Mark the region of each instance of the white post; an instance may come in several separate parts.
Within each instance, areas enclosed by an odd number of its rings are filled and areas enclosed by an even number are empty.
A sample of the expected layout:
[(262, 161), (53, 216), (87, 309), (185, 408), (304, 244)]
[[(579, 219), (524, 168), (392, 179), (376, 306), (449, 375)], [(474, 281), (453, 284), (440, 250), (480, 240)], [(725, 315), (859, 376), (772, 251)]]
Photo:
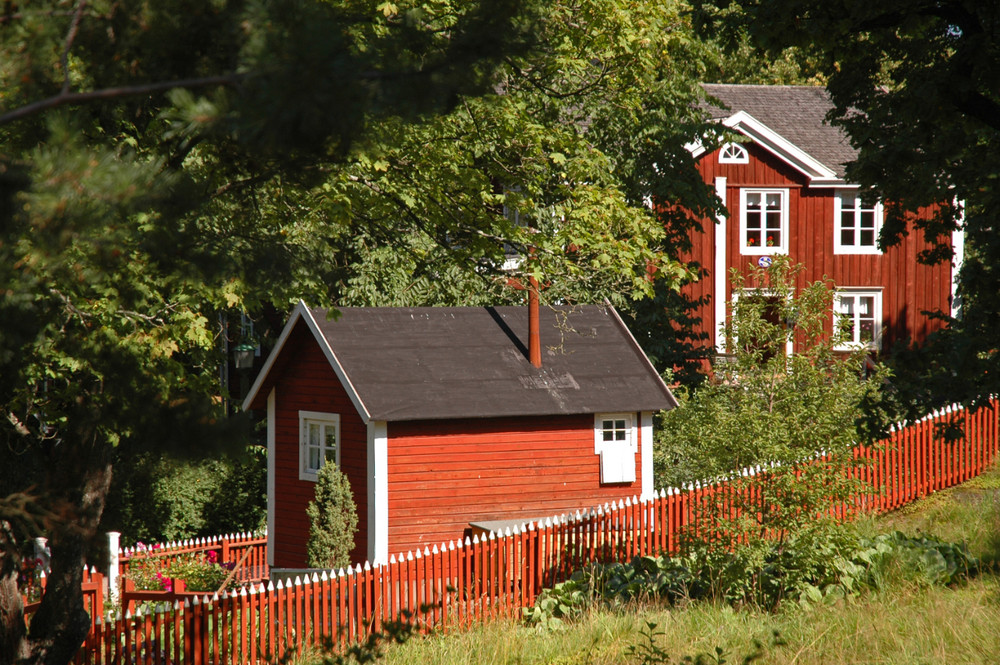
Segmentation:
[(47, 538), (43, 537), (36, 537), (33, 542), (35, 558), (41, 562), (39, 567), (47, 574), (50, 572), (50, 551), (47, 544)]
[(120, 532), (112, 532), (107, 533), (109, 555), (108, 578), (108, 585), (109, 595), (114, 598), (118, 597), (119, 560)]

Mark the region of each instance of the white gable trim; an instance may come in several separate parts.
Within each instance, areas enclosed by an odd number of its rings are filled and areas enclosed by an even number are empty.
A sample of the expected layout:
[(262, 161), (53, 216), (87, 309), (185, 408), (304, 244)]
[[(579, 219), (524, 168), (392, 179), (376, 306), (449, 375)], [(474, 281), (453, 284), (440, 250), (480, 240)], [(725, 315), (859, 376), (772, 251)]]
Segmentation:
[(319, 327), (311, 312), (304, 302), (300, 301), (300, 306), (304, 311), (304, 317), (306, 322), (324, 353), (332, 369), (334, 370), (359, 414), (366, 425), (372, 420), (369, 412), (361, 400), (356, 390)]
[(835, 172), (759, 121), (745, 111), (740, 111), (722, 121), (724, 125), (745, 135), (782, 160), (809, 178), (812, 185), (832, 185), (844, 183)]
[(361, 399), (311, 313), (307, 305), (301, 299), (290, 316), (275, 345), (264, 364), (242, 405), (243, 410), (248, 410), (263, 385), (273, 366), (283, 349), (293, 329), (300, 319), (304, 320), (351, 400), (364, 423), (368, 423), (371, 419), (370, 414)]
[(286, 342), (290, 334), (298, 320), (302, 315), (300, 308), (302, 305), (300, 300), (300, 305), (296, 306), (289, 318), (270, 354), (269, 354), (242, 404), (242, 409), (247, 412), (250, 408), (250, 405), (254, 400), (264, 384), (265, 380)]

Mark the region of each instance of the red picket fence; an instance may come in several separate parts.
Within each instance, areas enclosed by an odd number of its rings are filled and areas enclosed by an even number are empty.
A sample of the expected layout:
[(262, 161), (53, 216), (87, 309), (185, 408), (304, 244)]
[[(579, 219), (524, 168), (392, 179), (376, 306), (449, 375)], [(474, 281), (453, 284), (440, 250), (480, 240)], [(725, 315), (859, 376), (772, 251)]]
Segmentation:
[(162, 569), (178, 559), (187, 556), (214, 552), (219, 563), (233, 566), (237, 571), (237, 579), (242, 582), (257, 582), (268, 579), (269, 575), (266, 552), (267, 537), (248, 533), (244, 533), (187, 540), (167, 544), (141, 545), (121, 550), (117, 560), (117, 575), (126, 576), (135, 561), (153, 559)]
[[(137, 662), (207, 665), (256, 663), (329, 640), (337, 646), (359, 641), (391, 621), (410, 614), (422, 630), (447, 630), (498, 617), (508, 617), (533, 604), (539, 591), (569, 577), (573, 570), (588, 562), (630, 559), (635, 556), (675, 551), (679, 534), (698, 519), (700, 508), (733, 489), (726, 481), (660, 492), (649, 501), (628, 500), (506, 531), (391, 558), (387, 565), (357, 566), (347, 571), (292, 582), (244, 587), (239, 592), (183, 599), (164, 597), (166, 601), (148, 612), (98, 623), (76, 658), (78, 663), (102, 664)], [(883, 444), (857, 449), (856, 454), (872, 462), (859, 471), (870, 486), (837, 512), (845, 515), (859, 510), (885, 511), (973, 477), (993, 463), (998, 451), (998, 403), (994, 399), (989, 406), (970, 414), (956, 407), (895, 430)], [(963, 438), (951, 443), (938, 434), (938, 425), (963, 417)]]

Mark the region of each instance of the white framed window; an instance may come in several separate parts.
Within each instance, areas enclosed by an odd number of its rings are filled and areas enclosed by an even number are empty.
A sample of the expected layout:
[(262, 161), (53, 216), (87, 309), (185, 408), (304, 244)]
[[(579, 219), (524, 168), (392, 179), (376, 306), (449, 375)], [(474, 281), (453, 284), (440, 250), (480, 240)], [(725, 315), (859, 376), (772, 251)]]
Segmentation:
[(750, 189), (741, 189), (740, 198), (740, 254), (749, 255), (783, 254), (788, 252), (788, 189)]
[(839, 350), (851, 350), (859, 348), (879, 349), (882, 330), (882, 290), (862, 289), (848, 289), (838, 289), (835, 295), (833, 323), (835, 330), (843, 330), (846, 337), (835, 348)]
[(727, 143), (720, 149), (718, 162), (722, 164), (745, 164), (749, 163), (749, 157), (747, 149), (743, 145), (736, 143)]
[(834, 254), (880, 254), (878, 239), (882, 224), (883, 213), (881, 204), (867, 205), (852, 191), (838, 193), (834, 200)]
[(340, 465), (340, 416), (337, 414), (307, 411), (299, 411), (299, 454), (300, 458), (299, 475), (300, 480), (317, 481), (318, 473), (323, 464), (329, 462)]
[(636, 481), (636, 456), (638, 449), (635, 427), (635, 415), (630, 413), (595, 414), (595, 453), (600, 456), (600, 483), (631, 483)]

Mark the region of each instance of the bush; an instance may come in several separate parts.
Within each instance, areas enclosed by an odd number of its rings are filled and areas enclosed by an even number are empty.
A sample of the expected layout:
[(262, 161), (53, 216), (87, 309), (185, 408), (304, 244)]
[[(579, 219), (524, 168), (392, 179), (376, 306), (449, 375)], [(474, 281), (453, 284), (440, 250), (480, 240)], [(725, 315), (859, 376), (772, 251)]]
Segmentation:
[(332, 461), (324, 464), (320, 470), (315, 489), (315, 498), (306, 509), (310, 522), (310, 534), (307, 546), (307, 566), (319, 568), (342, 568), (350, 564), (350, 555), (354, 547), (358, 520), (356, 506), (347, 476)]
[[(190, 460), (166, 458), (160, 455), (148, 454), (130, 458), (128, 463), (117, 466), (102, 524), (102, 529), (122, 532), (125, 547), (140, 541), (163, 542), (262, 529), (266, 519), (266, 450), (260, 446), (248, 446), (239, 456), (214, 459)], [(128, 470), (119, 473), (119, 468)]]

